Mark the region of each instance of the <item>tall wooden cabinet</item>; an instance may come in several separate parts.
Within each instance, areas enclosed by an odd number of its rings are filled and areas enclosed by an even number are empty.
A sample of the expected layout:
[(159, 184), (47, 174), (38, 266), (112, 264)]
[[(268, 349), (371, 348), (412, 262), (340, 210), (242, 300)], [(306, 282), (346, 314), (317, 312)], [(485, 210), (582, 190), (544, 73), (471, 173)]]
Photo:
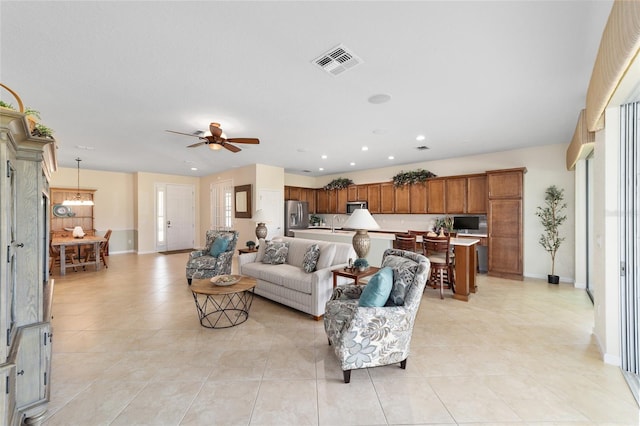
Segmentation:
[(487, 171), (488, 205), (487, 223), (488, 227), (488, 271), (489, 275), (522, 280), (523, 276), (523, 196), (525, 168)]
[(56, 170), (55, 145), (54, 140), (30, 136), (25, 116), (20, 113), (0, 109), (0, 263), (2, 267), (0, 278), (0, 383), (4, 388), (0, 395), (0, 423), (8, 425), (39, 424), (44, 417), (49, 399), (51, 348), (50, 304), (52, 295), (53, 281), (49, 279), (48, 261), (50, 198), (48, 183), (51, 172)]

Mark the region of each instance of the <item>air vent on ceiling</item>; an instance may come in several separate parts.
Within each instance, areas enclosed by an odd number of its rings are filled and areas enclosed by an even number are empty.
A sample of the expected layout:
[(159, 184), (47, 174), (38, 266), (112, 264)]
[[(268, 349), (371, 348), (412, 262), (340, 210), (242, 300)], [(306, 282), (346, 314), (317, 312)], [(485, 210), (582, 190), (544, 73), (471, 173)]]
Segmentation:
[(354, 54), (344, 45), (341, 44), (331, 49), (315, 59), (313, 61), (317, 66), (329, 73), (336, 76), (354, 67), (363, 61)]
[(430, 148), (424, 145), (416, 147), (416, 149), (422, 151), (430, 149)]

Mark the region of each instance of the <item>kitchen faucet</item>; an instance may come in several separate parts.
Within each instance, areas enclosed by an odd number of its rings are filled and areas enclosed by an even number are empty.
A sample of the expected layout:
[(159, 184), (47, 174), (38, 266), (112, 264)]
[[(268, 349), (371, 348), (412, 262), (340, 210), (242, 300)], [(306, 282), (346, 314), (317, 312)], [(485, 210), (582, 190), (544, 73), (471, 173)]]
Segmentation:
[(331, 232), (334, 233), (335, 233), (335, 228), (334, 223), (335, 219), (336, 221), (337, 215), (333, 215), (332, 217), (331, 224)]

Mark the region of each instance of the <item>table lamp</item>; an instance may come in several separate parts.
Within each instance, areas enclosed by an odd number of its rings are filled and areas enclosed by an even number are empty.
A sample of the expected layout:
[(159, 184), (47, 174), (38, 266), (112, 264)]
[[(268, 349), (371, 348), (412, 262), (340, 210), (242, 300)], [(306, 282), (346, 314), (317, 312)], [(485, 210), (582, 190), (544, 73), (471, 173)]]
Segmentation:
[(356, 209), (342, 227), (347, 228), (355, 229), (357, 233), (353, 236), (352, 243), (353, 247), (359, 259), (360, 258), (365, 258), (369, 252), (370, 246), (370, 239), (367, 230), (380, 228), (376, 221), (367, 209)]
[(266, 239), (268, 232), (268, 230), (265, 224), (268, 220), (267, 221), (266, 215), (263, 209), (260, 209), (255, 212), (253, 219), (257, 224), (255, 231), (255, 234), (258, 239)]

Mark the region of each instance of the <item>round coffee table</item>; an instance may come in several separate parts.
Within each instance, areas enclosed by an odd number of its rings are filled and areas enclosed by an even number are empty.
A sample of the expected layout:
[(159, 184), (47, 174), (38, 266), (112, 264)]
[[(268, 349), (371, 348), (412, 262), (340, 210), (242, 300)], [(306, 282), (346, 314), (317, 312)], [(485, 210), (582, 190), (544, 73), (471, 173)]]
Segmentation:
[(235, 326), (244, 322), (248, 319), (250, 308), (253, 300), (256, 283), (255, 278), (242, 276), (239, 282), (228, 286), (219, 286), (214, 284), (208, 279), (194, 279), (190, 287), (195, 302), (201, 326), (209, 328), (226, 328)]

